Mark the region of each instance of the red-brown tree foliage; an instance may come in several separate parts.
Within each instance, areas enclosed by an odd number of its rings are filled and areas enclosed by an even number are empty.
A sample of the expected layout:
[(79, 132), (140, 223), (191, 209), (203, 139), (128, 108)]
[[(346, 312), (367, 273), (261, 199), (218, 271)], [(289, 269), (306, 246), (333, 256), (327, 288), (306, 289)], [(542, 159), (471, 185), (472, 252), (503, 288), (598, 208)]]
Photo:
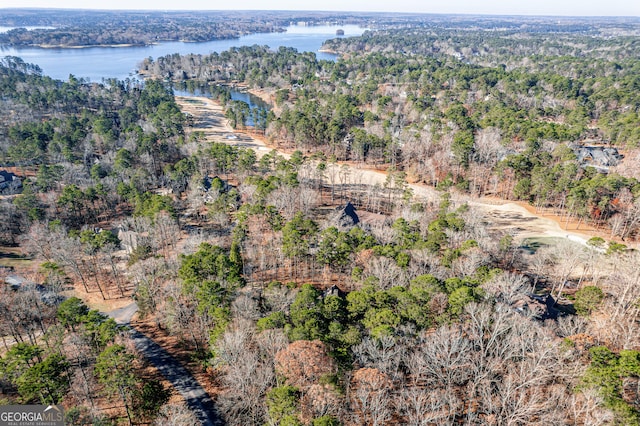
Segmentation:
[(391, 390), (392, 386), (392, 382), (388, 375), (375, 368), (362, 368), (354, 371), (351, 381), (351, 385), (353, 389), (365, 389), (371, 392), (387, 390)]
[(310, 341), (300, 340), (292, 343), (284, 349), (278, 352), (275, 357), (275, 366), (277, 374), (284, 376), (289, 384), (302, 388), (312, 385), (323, 375), (335, 373), (336, 369), (335, 363), (328, 353), (326, 346), (319, 340)]

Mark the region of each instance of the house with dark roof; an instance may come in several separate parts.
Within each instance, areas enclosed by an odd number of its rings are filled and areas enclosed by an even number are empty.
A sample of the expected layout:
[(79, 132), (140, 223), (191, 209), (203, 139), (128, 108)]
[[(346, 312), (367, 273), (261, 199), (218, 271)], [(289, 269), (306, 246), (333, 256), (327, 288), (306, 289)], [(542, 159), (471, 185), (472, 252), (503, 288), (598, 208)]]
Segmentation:
[(591, 166), (602, 172), (608, 172), (609, 168), (619, 165), (621, 160), (623, 157), (616, 148), (600, 146), (578, 146), (576, 145), (571, 147), (573, 150), (579, 163), (583, 167)]
[(347, 204), (336, 208), (335, 212), (333, 214), (330, 218), (329, 222), (335, 226), (340, 229), (348, 229), (353, 227), (359, 223), (360, 221), (355, 208), (351, 203), (352, 202), (347, 202)]
[(4, 195), (8, 195), (20, 193), (22, 188), (22, 180), (16, 175), (5, 170), (0, 170), (0, 194)]
[(328, 288), (322, 293), (322, 297), (323, 299), (329, 296), (335, 296), (340, 298), (344, 298), (346, 297), (346, 293), (341, 290), (340, 288), (335, 285), (332, 285), (332, 286)]

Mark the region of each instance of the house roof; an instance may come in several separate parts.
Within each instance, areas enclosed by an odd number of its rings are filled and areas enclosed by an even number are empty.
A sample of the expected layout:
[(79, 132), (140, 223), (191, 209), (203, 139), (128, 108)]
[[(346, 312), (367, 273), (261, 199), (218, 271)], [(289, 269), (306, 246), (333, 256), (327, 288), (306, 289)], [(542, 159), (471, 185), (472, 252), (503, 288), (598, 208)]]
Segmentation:
[(342, 227), (350, 227), (355, 225), (359, 223), (360, 221), (355, 208), (349, 201), (347, 204), (343, 206), (336, 209), (336, 216), (335, 221)]
[(581, 146), (573, 148), (578, 161), (583, 165), (592, 165), (602, 167), (609, 167), (618, 165), (623, 157), (616, 148), (597, 146)]
[(3, 189), (12, 186), (15, 188), (20, 188), (22, 184), (21, 179), (16, 175), (12, 173), (5, 170), (0, 170), (0, 189)]
[(10, 286), (14, 289), (19, 289), (22, 285), (31, 283), (31, 282), (23, 277), (16, 275), (12, 274), (5, 277), (5, 283)]

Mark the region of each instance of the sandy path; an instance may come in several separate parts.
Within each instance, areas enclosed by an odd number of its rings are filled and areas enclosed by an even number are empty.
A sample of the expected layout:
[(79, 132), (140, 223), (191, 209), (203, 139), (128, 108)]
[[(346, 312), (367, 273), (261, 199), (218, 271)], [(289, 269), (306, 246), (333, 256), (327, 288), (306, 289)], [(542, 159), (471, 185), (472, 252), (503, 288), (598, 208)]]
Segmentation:
[[(547, 216), (535, 213), (516, 203), (504, 200), (477, 198), (462, 196), (460, 198), (481, 211), (492, 229), (508, 230), (517, 240), (533, 237), (553, 237), (566, 238), (584, 245), (589, 238), (598, 235), (609, 240), (606, 234), (592, 230), (563, 229), (557, 216), (551, 215)], [(192, 115), (194, 119), (194, 131), (202, 131), (208, 140), (255, 149), (259, 156), (272, 150), (264, 141), (247, 134), (239, 132), (234, 132), (224, 116), (223, 108), (213, 100), (201, 97), (176, 97), (176, 101), (183, 111)], [(348, 168), (350, 183), (375, 184), (383, 185), (387, 176), (385, 172), (368, 169), (364, 169), (348, 164)], [(415, 196), (427, 200), (437, 200), (440, 193), (432, 187), (420, 184), (410, 184)], [(339, 164), (335, 166), (328, 165), (327, 175), (334, 173), (333, 182), (339, 182), (337, 176), (345, 165)], [(282, 156), (289, 157), (287, 153), (278, 151)], [(568, 228), (577, 227), (576, 224), (570, 224)]]

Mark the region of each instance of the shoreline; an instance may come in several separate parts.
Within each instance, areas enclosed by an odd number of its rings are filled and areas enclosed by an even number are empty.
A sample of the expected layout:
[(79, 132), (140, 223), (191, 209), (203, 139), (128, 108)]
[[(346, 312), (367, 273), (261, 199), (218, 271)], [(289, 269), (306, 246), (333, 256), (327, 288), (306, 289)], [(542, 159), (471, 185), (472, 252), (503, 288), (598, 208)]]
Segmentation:
[(317, 50), (319, 51), (317, 52), (324, 53), (338, 55), (340, 55), (340, 53), (332, 49), (326, 48), (321, 48)]
[(62, 44), (56, 45), (40, 44), (18, 45), (13, 45), (9, 47), (18, 49), (23, 48), (30, 48), (53, 49), (77, 49), (100, 48), (116, 48), (139, 47), (144, 47), (152, 44), (136, 44), (130, 43), (128, 44), (107, 44), (85, 45), (68, 45)]

